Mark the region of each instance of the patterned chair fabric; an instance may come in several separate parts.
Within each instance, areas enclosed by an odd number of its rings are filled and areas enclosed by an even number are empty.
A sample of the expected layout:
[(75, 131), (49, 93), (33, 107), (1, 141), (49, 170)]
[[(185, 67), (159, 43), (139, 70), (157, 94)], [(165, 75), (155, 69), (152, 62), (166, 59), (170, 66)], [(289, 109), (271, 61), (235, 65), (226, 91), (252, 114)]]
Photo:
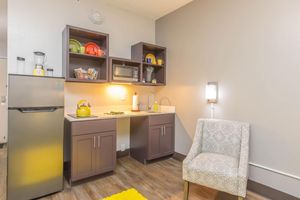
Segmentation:
[(199, 119), (197, 125), (196, 131), (191, 149), (183, 163), (183, 179), (187, 181), (208, 187), (242, 197), (246, 197), (246, 191), (248, 175), (249, 136), (250, 135), (249, 131), (250, 127), (248, 123), (237, 122), (224, 120), (206, 119)]

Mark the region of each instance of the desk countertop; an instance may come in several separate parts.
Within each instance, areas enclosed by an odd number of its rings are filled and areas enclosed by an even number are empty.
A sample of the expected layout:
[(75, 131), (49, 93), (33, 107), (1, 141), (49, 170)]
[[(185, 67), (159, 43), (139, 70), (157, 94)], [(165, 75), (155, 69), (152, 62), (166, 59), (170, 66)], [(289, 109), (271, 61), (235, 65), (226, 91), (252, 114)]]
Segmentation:
[(94, 113), (92, 114), (96, 117), (82, 118), (74, 118), (70, 116), (67, 113), (65, 116), (66, 119), (71, 122), (84, 121), (90, 120), (105, 119), (111, 119), (126, 118), (131, 117), (148, 116), (158, 115), (167, 114), (175, 114), (175, 110), (163, 110), (165, 111), (157, 112), (153, 112), (141, 111), (139, 112), (125, 111), (124, 114), (120, 114), (116, 115), (105, 114), (104, 112), (98, 113)]

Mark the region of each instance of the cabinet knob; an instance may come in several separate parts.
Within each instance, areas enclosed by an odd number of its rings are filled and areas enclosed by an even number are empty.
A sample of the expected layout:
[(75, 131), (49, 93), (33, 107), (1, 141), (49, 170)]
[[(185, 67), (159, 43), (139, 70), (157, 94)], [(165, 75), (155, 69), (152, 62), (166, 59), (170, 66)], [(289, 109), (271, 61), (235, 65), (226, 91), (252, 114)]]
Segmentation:
[(161, 136), (165, 135), (164, 134), (164, 129), (162, 125), (161, 127)]
[(96, 148), (96, 136), (94, 136), (94, 148)]

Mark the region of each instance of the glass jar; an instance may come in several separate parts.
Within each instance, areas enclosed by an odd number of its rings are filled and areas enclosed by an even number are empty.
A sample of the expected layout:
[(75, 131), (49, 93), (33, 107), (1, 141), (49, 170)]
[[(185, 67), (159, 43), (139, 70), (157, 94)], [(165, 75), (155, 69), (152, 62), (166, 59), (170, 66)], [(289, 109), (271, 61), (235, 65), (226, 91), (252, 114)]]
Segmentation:
[(25, 58), (21, 57), (17, 57), (17, 74), (25, 74)]
[(47, 68), (46, 72), (47, 70), (46, 76), (53, 77), (53, 72), (55, 71), (51, 68)]

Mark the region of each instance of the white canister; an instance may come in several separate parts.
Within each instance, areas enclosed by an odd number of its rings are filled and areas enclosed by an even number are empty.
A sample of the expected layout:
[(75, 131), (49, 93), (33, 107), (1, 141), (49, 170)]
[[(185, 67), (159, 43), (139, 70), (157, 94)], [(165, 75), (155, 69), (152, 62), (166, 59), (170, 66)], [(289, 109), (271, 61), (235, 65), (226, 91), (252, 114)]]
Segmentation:
[(25, 74), (25, 58), (21, 57), (17, 57), (17, 74)]
[(138, 96), (136, 92), (133, 96), (132, 101), (132, 111), (139, 111), (138, 104)]

